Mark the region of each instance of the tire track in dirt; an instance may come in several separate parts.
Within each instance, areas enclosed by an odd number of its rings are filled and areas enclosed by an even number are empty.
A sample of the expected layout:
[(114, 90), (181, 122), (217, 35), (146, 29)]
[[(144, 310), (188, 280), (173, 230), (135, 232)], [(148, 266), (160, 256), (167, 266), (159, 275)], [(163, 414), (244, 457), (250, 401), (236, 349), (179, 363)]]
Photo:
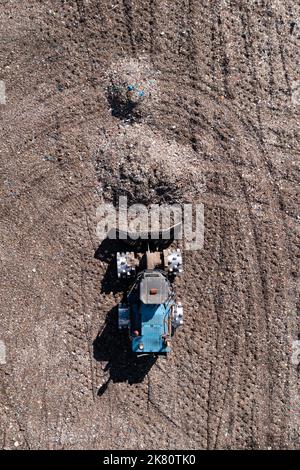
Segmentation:
[[(208, 438), (208, 444), (207, 442), (208, 447), (212, 447), (214, 446), (213, 442), (211, 438), (211, 434), (214, 434), (214, 429), (209, 430), (210, 427), (214, 421), (209, 420), (211, 419), (209, 418), (207, 419), (212, 422), (208, 423), (208, 435), (207, 440)], [(224, 51), (222, 50), (220, 55), (219, 50), (220, 44), (222, 44), (222, 39), (221, 39), (219, 44), (216, 46), (214, 56), (219, 57), (219, 56), (223, 57), (224, 55)], [(213, 37), (215, 41), (218, 41), (218, 37), (216, 31), (217, 31), (215, 27), (214, 28), (215, 36)], [(216, 431), (215, 441), (217, 444), (218, 435), (218, 431)], [(226, 391), (227, 386), (230, 381), (226, 384), (225, 382), (223, 386)], [(219, 15), (215, 16), (219, 19), (215, 20), (219, 23), (220, 23), (220, 19)], [(224, 144), (224, 149), (226, 149), (226, 141)], [(214, 414), (214, 419), (215, 421), (216, 416)], [(223, 76), (223, 81), (225, 80), (224, 77), (224, 73)], [(211, 381), (211, 373), (210, 375), (210, 383)], [(209, 195), (207, 199), (209, 202)], [(224, 85), (224, 90), (225, 88), (225, 83)], [(195, 63), (195, 60), (192, 62)], [(211, 386), (210, 384), (210, 388), (211, 390)], [(221, 423), (221, 419), (220, 417), (220, 421)], [(241, 186), (240, 183), (239, 186)], [(209, 405), (212, 406), (214, 405)]]
[[(269, 189), (269, 195), (270, 205), (275, 218), (277, 213), (277, 225), (279, 221), (278, 216), (282, 216), (280, 222), (281, 227), (276, 226), (276, 232), (281, 234), (278, 241), (281, 241), (276, 250), (277, 254), (283, 253), (285, 236), (286, 230), (285, 217), (281, 210), (280, 198), (275, 193), (280, 194), (280, 189), (278, 192), (278, 187), (273, 174), (272, 167), (268, 159), (264, 140), (264, 128), (261, 116), (261, 107), (258, 100), (257, 102), (257, 114), (260, 130), (260, 135), (262, 162), (265, 166), (266, 177), (270, 180)], [(288, 409), (288, 403), (285, 402), (288, 400), (287, 390), (283, 395), (280, 402), (276, 405), (273, 393), (270, 397), (269, 402), (272, 407), (270, 410), (270, 417), (276, 413), (281, 409)], [(287, 293), (285, 279), (288, 279), (288, 271), (282, 272), (283, 262), (279, 256), (280, 276), (280, 282), (283, 295), (286, 291)], [(281, 364), (277, 359), (273, 364), (271, 348), (269, 351), (269, 372), (270, 378), (276, 376), (275, 374), (283, 375), (278, 371), (276, 371), (275, 364)], [(270, 303), (269, 289), (267, 279), (265, 277), (266, 293), (266, 311), (271, 311), (272, 307)], [(288, 327), (285, 324), (283, 333), (286, 337), (286, 352), (288, 349), (289, 334), (284, 330)], [(248, 15), (245, 23), (248, 29), (248, 35), (250, 38), (250, 27), (251, 23)], [(253, 67), (253, 83), (258, 82), (258, 76), (256, 72)], [(270, 334), (274, 334), (273, 330), (274, 324), (270, 322), (270, 316), (268, 320), (271, 329)], [(252, 49), (249, 53), (249, 57), (251, 57), (252, 63), (255, 56)], [(274, 432), (275, 436), (280, 436), (280, 431), (278, 427), (277, 430)], [(275, 440), (275, 445), (282, 445), (282, 443)], [(284, 300), (283, 306), (287, 304), (287, 300)], [(282, 415), (280, 422), (285, 418)], [(274, 272), (274, 261), (273, 263), (273, 274)], [(271, 446), (274, 442), (270, 442)]]
[[(58, 79), (59, 94), (45, 94), (45, 123), (35, 125), (34, 119), (22, 124), (23, 141), (14, 136), (10, 137), (11, 149), (26, 150), (26, 157), (17, 157), (20, 164), (30, 161), (25, 181), (19, 184), (21, 203), (33, 199), (27, 209), (34, 212), (31, 231), (27, 224), (24, 243), (32, 243), (39, 235), (39, 226), (48, 224), (44, 238), (51, 241), (58, 227), (65, 227), (65, 237), (60, 238), (67, 256), (66, 265), (68, 281), (64, 289), (65, 325), (61, 318), (59, 325), (67, 331), (64, 338), (71, 353), (62, 367), (66, 375), (62, 401), (56, 408), (45, 392), (41, 394), (42, 405), (41, 426), (50, 429), (47, 438), (54, 447), (135, 448), (241, 448), (289, 447), (296, 443), (296, 423), (291, 422), (288, 407), (296, 372), (288, 365), (290, 344), (297, 324), (295, 312), (288, 312), (296, 298), (296, 249), (297, 237), (293, 187), (295, 179), (291, 158), (281, 164), (280, 155), (295, 155), (299, 133), (296, 129), (298, 110), (285, 106), (297, 68), (287, 51), (297, 53), (296, 25), (290, 34), (295, 5), (290, 1), (273, 13), (268, 2), (213, 2), (178, 0), (171, 2), (147, 1), (77, 2), (46, 2), (41, 24), (45, 34), (45, 61), (52, 66), (39, 67), (37, 74), (42, 84)], [(205, 204), (205, 247), (200, 253), (185, 253), (186, 274), (178, 284), (178, 294), (185, 305), (186, 323), (174, 340), (172, 356), (165, 362), (156, 362), (141, 384), (110, 380), (105, 393), (97, 397), (98, 388), (110, 378), (110, 371), (92, 357), (92, 342), (107, 313), (118, 301), (117, 294), (100, 292), (107, 265), (92, 258), (97, 242), (94, 234), (96, 197), (95, 174), (91, 158), (102, 126), (118, 132), (123, 126), (110, 116), (103, 88), (103, 72), (120, 57), (137, 57), (148, 54), (153, 67), (160, 70), (161, 101), (154, 106), (151, 128), (160, 130), (161, 135), (190, 147), (207, 182), (207, 191), (198, 199)], [(29, 155), (41, 150), (48, 130), (59, 135), (48, 148), (62, 160), (43, 170)], [(9, 223), (11, 206), (7, 197), (2, 209)], [(13, 164), (7, 158), (4, 171), (12, 171)], [(53, 179), (59, 191), (53, 195), (50, 188)], [(47, 388), (47, 380), (41, 375), (42, 388)], [(55, 332), (53, 328), (51, 343), (55, 348)], [(45, 202), (46, 196), (51, 202), (47, 212)], [(35, 126), (35, 141), (29, 136)], [(52, 372), (50, 364), (45, 375)], [(48, 8), (54, 13), (45, 15)]]

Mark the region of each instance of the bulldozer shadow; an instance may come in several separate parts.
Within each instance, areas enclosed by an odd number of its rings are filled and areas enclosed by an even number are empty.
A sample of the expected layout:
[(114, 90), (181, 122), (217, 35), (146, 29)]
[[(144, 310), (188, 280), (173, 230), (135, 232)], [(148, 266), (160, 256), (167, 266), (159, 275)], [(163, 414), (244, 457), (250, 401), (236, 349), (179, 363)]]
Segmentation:
[(141, 383), (157, 360), (157, 356), (150, 354), (140, 356), (131, 351), (130, 343), (127, 329), (121, 332), (117, 326), (117, 318), (118, 310), (116, 305), (107, 315), (104, 328), (99, 332), (93, 343), (93, 353), (95, 361), (103, 362), (107, 362), (104, 371), (109, 373), (108, 379), (99, 389), (97, 394), (100, 396), (104, 394), (110, 383), (126, 382), (130, 384)]
[(126, 250), (126, 245), (122, 241), (116, 240), (110, 240), (109, 238), (105, 238), (101, 243), (97, 249), (94, 254), (94, 258), (103, 262), (107, 264), (107, 268), (101, 283), (101, 293), (107, 294), (111, 293), (115, 294), (124, 290), (124, 283), (119, 280), (117, 276), (116, 263), (116, 255), (118, 251)]

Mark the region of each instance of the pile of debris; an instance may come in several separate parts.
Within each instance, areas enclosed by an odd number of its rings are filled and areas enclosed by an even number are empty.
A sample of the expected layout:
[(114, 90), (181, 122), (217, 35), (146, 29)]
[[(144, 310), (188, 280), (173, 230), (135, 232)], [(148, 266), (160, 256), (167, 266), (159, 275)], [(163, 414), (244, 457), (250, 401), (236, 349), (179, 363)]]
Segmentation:
[(140, 58), (138, 59), (124, 59), (119, 61), (113, 65), (108, 73), (107, 97), (111, 108), (111, 111), (114, 116), (126, 121), (137, 121), (149, 114), (153, 101), (157, 99), (158, 91), (158, 78), (159, 72), (154, 72), (146, 60)]
[(102, 144), (94, 156), (99, 185), (99, 189), (106, 200), (110, 200), (116, 205), (120, 195), (126, 195), (129, 203), (141, 203), (147, 205), (157, 203), (178, 203), (189, 202), (205, 191), (205, 181), (204, 177), (197, 168), (197, 157), (191, 148), (169, 141), (162, 137), (158, 131), (153, 131), (147, 126), (137, 123), (133, 125), (122, 125), (118, 134), (104, 135)]

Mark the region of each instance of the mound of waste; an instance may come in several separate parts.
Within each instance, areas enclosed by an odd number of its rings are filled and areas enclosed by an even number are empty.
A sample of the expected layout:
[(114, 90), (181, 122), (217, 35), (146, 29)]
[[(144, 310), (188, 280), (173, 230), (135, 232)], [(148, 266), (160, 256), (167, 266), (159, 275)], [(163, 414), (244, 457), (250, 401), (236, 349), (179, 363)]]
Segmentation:
[(124, 59), (113, 64), (108, 73), (107, 97), (111, 108), (111, 111), (114, 116), (127, 121), (136, 121), (144, 117), (148, 116), (151, 111), (151, 105), (158, 95), (158, 72), (154, 72), (147, 61), (143, 59)]
[(173, 203), (192, 202), (194, 198), (205, 190), (205, 183), (204, 178), (197, 168), (197, 157), (192, 149), (166, 140), (157, 132), (151, 130), (147, 127), (139, 124), (132, 126), (126, 126), (116, 135), (110, 136), (106, 135), (95, 156), (95, 163), (100, 189), (105, 200), (111, 201), (117, 204), (119, 196), (123, 195), (128, 197), (128, 203), (141, 203), (146, 205), (158, 203)]

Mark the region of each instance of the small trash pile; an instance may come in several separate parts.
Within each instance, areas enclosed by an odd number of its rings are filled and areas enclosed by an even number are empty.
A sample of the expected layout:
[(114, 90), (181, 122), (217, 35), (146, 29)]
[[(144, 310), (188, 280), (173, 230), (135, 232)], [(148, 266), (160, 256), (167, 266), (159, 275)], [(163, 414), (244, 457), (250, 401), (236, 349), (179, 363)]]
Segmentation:
[(111, 107), (111, 111), (114, 116), (127, 121), (135, 121), (147, 116), (150, 112), (149, 103), (153, 101), (157, 96), (158, 83), (155, 77), (158, 73), (152, 70), (148, 62), (142, 59), (129, 59), (127, 60), (123, 59), (113, 65), (108, 75), (108, 90), (107, 97)]

